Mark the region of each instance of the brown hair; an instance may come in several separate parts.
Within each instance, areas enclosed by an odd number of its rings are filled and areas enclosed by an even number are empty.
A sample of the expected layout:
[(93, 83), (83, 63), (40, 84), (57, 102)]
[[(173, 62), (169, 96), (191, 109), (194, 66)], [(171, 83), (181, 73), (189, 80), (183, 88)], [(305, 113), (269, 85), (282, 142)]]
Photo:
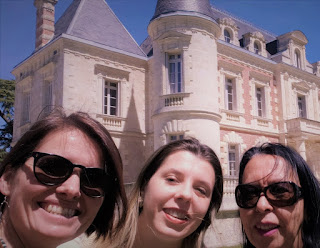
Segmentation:
[(211, 148), (201, 143), (196, 139), (190, 138), (187, 139), (175, 141), (161, 147), (152, 155), (140, 173), (136, 183), (130, 195), (129, 208), (126, 223), (118, 239), (109, 242), (110, 247), (125, 247), (130, 248), (133, 244), (136, 236), (138, 219), (140, 212), (144, 210), (139, 207), (139, 197), (151, 178), (161, 166), (164, 160), (170, 155), (178, 151), (187, 151), (209, 162), (213, 167), (215, 174), (215, 183), (209, 207), (203, 220), (199, 227), (191, 234), (183, 240), (182, 248), (191, 248), (200, 247), (205, 232), (211, 223), (212, 217), (211, 215), (214, 208), (217, 213), (221, 205), (223, 194), (223, 179), (221, 165), (219, 159)]
[[(105, 169), (112, 178), (110, 194), (106, 196), (93, 222), (85, 232), (89, 235), (94, 232), (100, 237), (113, 236), (120, 229), (124, 222), (127, 209), (127, 201), (123, 183), (123, 166), (119, 152), (109, 133), (102, 124), (92, 118), (88, 114), (81, 112), (76, 112), (67, 116), (62, 109), (56, 109), (52, 114), (34, 123), (30, 129), (24, 134), (4, 159), (0, 166), (0, 177), (7, 170), (18, 170), (30, 156), (39, 143), (51, 132), (68, 127), (74, 128), (78, 129), (87, 135), (92, 141), (96, 143), (101, 150), (101, 152)], [(5, 195), (0, 194), (0, 201), (1, 203)]]

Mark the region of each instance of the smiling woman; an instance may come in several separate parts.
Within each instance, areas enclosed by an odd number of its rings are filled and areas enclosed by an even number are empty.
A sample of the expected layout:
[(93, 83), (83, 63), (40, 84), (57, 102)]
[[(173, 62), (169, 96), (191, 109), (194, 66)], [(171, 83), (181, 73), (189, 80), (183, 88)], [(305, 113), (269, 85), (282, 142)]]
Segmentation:
[(142, 170), (131, 194), (128, 216), (126, 223), (120, 234), (116, 239), (102, 243), (99, 247), (115, 247), (138, 248), (156, 247), (166, 248), (170, 247), (181, 248), (196, 248), (201, 246), (204, 233), (211, 223), (211, 215), (213, 210), (218, 211), (222, 201), (223, 181), (222, 176), (222, 172), (219, 160), (213, 150), (207, 146), (202, 144), (197, 139), (186, 139), (173, 142), (160, 148), (150, 159)]
[(62, 111), (57, 111), (44, 119), (37, 122), (23, 135), (4, 160), (0, 167), (0, 180), (1, 242), (9, 247), (37, 247), (45, 245), (45, 247), (54, 247), (73, 239), (85, 232), (89, 234), (96, 232), (98, 237), (111, 237), (119, 230), (125, 218), (126, 200), (122, 178), (122, 165), (119, 153), (108, 131), (99, 123), (91, 118), (87, 114), (79, 112), (66, 116)]

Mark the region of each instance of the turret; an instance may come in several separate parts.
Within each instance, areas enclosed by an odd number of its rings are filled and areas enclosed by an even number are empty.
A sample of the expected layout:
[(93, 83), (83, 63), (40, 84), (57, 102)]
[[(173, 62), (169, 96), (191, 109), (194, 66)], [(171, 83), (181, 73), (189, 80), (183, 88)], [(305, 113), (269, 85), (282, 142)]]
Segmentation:
[(161, 137), (154, 141), (155, 148), (176, 138), (187, 137), (195, 137), (219, 151), (219, 122), (221, 117), (219, 113), (217, 73), (217, 47), (216, 40), (220, 35), (220, 28), (212, 15), (209, 0), (158, 0), (155, 12), (148, 27), (148, 31), (152, 41), (153, 51), (153, 56), (149, 63), (152, 81), (149, 87), (152, 103), (150, 104), (154, 126), (154, 137)]

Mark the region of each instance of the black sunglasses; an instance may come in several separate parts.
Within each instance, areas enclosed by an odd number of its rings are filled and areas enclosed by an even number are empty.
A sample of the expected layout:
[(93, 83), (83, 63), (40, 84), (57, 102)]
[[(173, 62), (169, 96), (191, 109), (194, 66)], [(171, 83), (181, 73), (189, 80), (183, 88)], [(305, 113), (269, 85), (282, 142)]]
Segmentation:
[(252, 208), (256, 206), (258, 202), (262, 192), (272, 206), (281, 207), (290, 206), (297, 202), (302, 196), (302, 188), (292, 182), (285, 181), (283, 182), (279, 182), (271, 184), (266, 187), (262, 188), (249, 184), (242, 184), (237, 186), (235, 191), (235, 195), (237, 204), (240, 208), (244, 208), (247, 209)]
[(71, 176), (75, 167), (79, 168), (81, 169), (80, 176), (80, 190), (88, 196), (96, 198), (104, 196), (107, 186), (108, 178), (106, 173), (103, 169), (97, 168), (90, 168), (80, 165), (76, 165), (71, 162), (65, 158), (57, 155), (38, 152), (33, 152), (32, 156), (34, 160), (33, 168), (35, 176), (40, 183), (50, 186), (62, 184), (64, 182)]

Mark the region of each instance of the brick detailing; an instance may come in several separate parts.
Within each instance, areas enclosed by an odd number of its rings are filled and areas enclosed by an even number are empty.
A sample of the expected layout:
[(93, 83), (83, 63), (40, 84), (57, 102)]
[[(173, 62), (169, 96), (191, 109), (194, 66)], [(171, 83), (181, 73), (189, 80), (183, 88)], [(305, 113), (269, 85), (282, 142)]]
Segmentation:
[(55, 29), (54, 27), (55, 21), (55, 4), (59, 1), (57, 0), (35, 0), (34, 5), (37, 9), (36, 16), (37, 14), (36, 21), (36, 34), (35, 49), (37, 50), (44, 46), (45, 45), (53, 38)]

